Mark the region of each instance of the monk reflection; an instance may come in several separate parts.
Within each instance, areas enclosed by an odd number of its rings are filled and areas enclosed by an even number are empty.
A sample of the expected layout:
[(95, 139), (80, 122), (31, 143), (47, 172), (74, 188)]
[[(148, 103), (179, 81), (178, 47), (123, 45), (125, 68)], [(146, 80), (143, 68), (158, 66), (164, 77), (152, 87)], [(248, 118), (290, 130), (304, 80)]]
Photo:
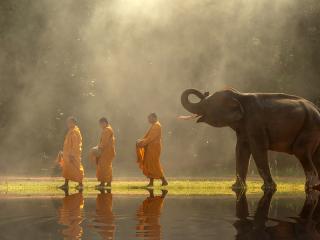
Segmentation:
[(83, 235), (83, 230), (80, 224), (83, 220), (83, 216), (82, 211), (84, 204), (84, 202), (82, 192), (79, 192), (75, 194), (69, 195), (68, 190), (65, 190), (65, 197), (63, 198), (63, 202), (61, 207), (59, 209), (59, 216), (58, 223), (65, 226), (65, 227), (61, 232), (64, 238), (69, 239), (81, 239), (82, 233)]
[(96, 202), (96, 213), (95, 217), (93, 221), (93, 228), (98, 232), (101, 237), (101, 239), (114, 239), (115, 228), (114, 219), (114, 215), (112, 211), (112, 207), (113, 203), (111, 190), (109, 188), (106, 193), (105, 190), (100, 190), (100, 194), (97, 195)]
[[(254, 215), (252, 218), (248, 218), (249, 216), (247, 200), (245, 194), (237, 193), (236, 215), (239, 219), (233, 224), (237, 231), (236, 239), (246, 240), (245, 239), (255, 240), (274, 239), (274, 240), (281, 239), (320, 239), (320, 201), (318, 192), (309, 192), (306, 196), (305, 202), (299, 217), (294, 219), (296, 221), (288, 221), (268, 218), (268, 215), (273, 194), (273, 192), (264, 192), (263, 197), (259, 200), (258, 206)], [(265, 224), (269, 221), (273, 224)]]
[(149, 192), (149, 197), (147, 197), (139, 208), (137, 212), (137, 216), (138, 224), (136, 228), (136, 237), (144, 239), (161, 239), (161, 228), (160, 219), (162, 207), (163, 207), (164, 199), (168, 191), (166, 190), (162, 190), (162, 196), (154, 196), (154, 192), (153, 189), (147, 189)]

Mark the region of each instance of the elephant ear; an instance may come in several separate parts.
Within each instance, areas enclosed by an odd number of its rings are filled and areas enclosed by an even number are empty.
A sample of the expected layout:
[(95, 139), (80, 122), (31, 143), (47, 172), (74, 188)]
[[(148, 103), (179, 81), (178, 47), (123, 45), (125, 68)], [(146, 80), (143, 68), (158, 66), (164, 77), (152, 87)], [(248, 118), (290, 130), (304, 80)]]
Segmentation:
[(233, 97), (228, 97), (226, 98), (225, 107), (225, 112), (224, 116), (226, 121), (230, 123), (235, 122), (236, 122), (242, 119), (244, 115), (244, 110), (240, 102), (240, 101)]

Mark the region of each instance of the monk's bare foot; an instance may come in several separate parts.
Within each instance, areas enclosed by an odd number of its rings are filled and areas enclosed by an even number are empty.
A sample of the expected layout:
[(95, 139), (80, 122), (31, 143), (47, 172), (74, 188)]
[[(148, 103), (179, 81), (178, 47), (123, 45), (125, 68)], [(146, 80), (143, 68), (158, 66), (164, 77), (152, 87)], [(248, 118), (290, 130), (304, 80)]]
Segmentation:
[(168, 184), (167, 180), (163, 180), (162, 183), (161, 187), (162, 186), (168, 186)]
[(154, 187), (153, 184), (149, 183), (146, 187), (147, 188), (153, 188)]
[(80, 184), (76, 186), (75, 189), (81, 191), (79, 190), (83, 190), (83, 184)]
[(68, 190), (69, 189), (69, 185), (68, 184), (64, 184), (60, 186), (57, 188), (64, 190)]

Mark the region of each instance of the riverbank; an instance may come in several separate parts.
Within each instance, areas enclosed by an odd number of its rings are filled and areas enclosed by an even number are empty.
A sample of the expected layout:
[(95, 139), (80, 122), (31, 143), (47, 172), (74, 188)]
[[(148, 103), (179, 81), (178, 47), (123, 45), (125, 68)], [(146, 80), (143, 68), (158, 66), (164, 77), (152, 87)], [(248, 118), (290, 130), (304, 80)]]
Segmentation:
[[(172, 195), (234, 195), (234, 193), (231, 189), (234, 180), (230, 178), (221, 178), (217, 179), (169, 179), (169, 186), (165, 187), (161, 187), (159, 182), (156, 182), (154, 189), (156, 191), (166, 190)], [(31, 178), (25, 178), (21, 177), (17, 178), (14, 177), (0, 178), (0, 193), (10, 195), (61, 195), (62, 191), (56, 187), (63, 185), (63, 179), (59, 178), (39, 178), (35, 177)], [(127, 179), (118, 179), (113, 182), (112, 187), (112, 193), (119, 194), (146, 194), (146, 190), (145, 187), (147, 183), (145, 180), (139, 180), (135, 179), (131, 180)], [(277, 193), (293, 193), (304, 192), (304, 179), (288, 178), (279, 178), (274, 180), (277, 182)], [(254, 179), (247, 182), (248, 185), (247, 194), (262, 193), (261, 187), (262, 183), (260, 179)], [(98, 193), (94, 186), (98, 184), (94, 178), (89, 178), (84, 181), (84, 194), (89, 194)], [(77, 183), (70, 183), (70, 192), (76, 191), (74, 188)]]

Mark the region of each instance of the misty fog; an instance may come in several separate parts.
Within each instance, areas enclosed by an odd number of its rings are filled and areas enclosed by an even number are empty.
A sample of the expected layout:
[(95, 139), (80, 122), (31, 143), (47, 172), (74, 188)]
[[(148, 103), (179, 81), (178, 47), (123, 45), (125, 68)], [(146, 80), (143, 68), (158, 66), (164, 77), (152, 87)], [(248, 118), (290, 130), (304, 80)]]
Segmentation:
[[(46, 0), (1, 0), (0, 8), (0, 172), (5, 175), (60, 175), (54, 165), (56, 154), (62, 147), (65, 131), (65, 119), (70, 115), (77, 117), (84, 141), (83, 162), (87, 176), (94, 176), (94, 168), (90, 165), (87, 157), (89, 148), (98, 143), (100, 131), (97, 119), (106, 115), (115, 131), (117, 154), (114, 164), (114, 177), (139, 177), (141, 174), (135, 161), (135, 141), (145, 133), (149, 127), (146, 117), (151, 112), (157, 113), (163, 126), (163, 146), (162, 163), (168, 177), (212, 177), (224, 174), (233, 175), (235, 163), (234, 156), (235, 134), (228, 128), (217, 129), (190, 121), (178, 121), (175, 116), (186, 113), (180, 103), (180, 95), (185, 88), (193, 88), (213, 92), (229, 86), (245, 92), (284, 92), (301, 96), (313, 101), (320, 98), (320, 2), (316, 0), (225, 0), (93, 0), (89, 1), (79, 0), (54, 1)], [(298, 161), (291, 157), (271, 153), (271, 167), (276, 161), (280, 170), (286, 173), (288, 166), (296, 168), (295, 173), (301, 172)]]

